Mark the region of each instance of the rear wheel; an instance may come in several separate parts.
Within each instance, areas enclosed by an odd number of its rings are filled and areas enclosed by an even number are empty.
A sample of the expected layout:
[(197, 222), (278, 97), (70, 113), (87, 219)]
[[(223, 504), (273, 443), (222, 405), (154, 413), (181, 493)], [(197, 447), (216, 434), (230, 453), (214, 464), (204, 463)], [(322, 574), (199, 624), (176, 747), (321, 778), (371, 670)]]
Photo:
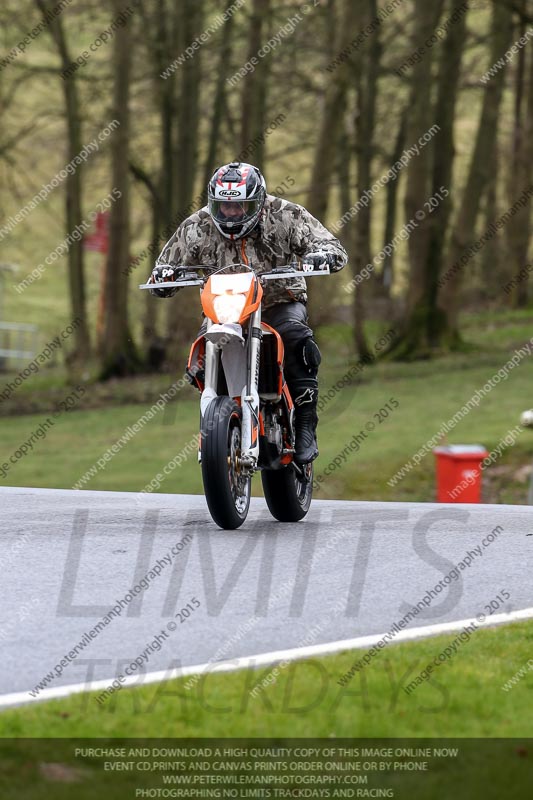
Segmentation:
[(250, 502), (251, 484), (251, 477), (243, 472), (241, 462), (241, 437), (242, 411), (235, 401), (226, 396), (218, 396), (210, 403), (204, 416), (202, 427), (202, 474), (205, 494), (209, 510), (214, 521), (223, 529), (235, 529), (241, 526), (247, 517)]
[(312, 498), (313, 463), (300, 467), (292, 464), (277, 470), (263, 470), (261, 474), (265, 499), (272, 515), (280, 522), (296, 522), (305, 517), (309, 510)]

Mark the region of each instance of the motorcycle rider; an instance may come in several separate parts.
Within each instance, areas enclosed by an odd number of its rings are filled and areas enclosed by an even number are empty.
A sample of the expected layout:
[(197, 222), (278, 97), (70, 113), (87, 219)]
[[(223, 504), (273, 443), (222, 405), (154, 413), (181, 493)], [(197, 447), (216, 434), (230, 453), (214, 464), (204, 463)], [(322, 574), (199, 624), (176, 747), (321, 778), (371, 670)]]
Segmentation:
[[(186, 219), (163, 248), (149, 281), (158, 285), (151, 293), (160, 297), (172, 297), (177, 291), (176, 287), (164, 288), (164, 282), (176, 280), (173, 270), (158, 265), (184, 266), (213, 265), (223, 267), (235, 263), (246, 263), (261, 273), (289, 263), (297, 256), (303, 264), (317, 269), (326, 264), (332, 272), (342, 269), (347, 263), (347, 253), (338, 240), (302, 206), (268, 194), (264, 178), (259, 169), (250, 164), (235, 161), (216, 169), (208, 185), (208, 205)], [(300, 464), (310, 463), (318, 454), (316, 437), (318, 390), (318, 371), (321, 355), (308, 323), (306, 283), (304, 277), (281, 281), (269, 281), (264, 288), (262, 319), (281, 334), (285, 352), (285, 376), (295, 407), (295, 461)]]

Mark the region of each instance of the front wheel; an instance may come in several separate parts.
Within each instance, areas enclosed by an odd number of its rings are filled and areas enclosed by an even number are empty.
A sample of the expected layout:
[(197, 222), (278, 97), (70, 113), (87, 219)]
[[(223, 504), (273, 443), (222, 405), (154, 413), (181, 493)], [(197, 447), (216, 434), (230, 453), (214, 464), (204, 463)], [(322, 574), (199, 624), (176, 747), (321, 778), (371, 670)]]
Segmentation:
[(217, 396), (209, 405), (203, 419), (201, 432), (202, 442), (202, 474), (205, 494), (209, 510), (214, 521), (223, 529), (238, 529), (246, 519), (250, 503), (251, 485), (251, 476), (243, 472), (241, 461), (241, 442), (242, 412), (240, 406), (228, 396)]
[(280, 522), (296, 522), (305, 517), (309, 510), (312, 498), (313, 468), (312, 463), (303, 467), (299, 467), (291, 464), (284, 468), (276, 470), (263, 470), (261, 474), (265, 499), (271, 514)]

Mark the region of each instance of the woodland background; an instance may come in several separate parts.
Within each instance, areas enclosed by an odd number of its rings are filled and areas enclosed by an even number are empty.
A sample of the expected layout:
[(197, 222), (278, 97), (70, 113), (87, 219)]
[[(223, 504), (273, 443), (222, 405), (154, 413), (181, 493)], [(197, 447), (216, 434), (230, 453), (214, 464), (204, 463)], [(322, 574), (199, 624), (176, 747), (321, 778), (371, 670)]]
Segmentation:
[[(149, 0), (75, 0), (69, 4), (43, 0), (4, 1), (0, 13), (3, 59), (0, 75), (1, 121), (0, 133), (1, 219), (12, 216), (113, 119), (120, 123), (106, 142), (1, 241), (3, 269), (12, 271), (4, 282), (4, 315), (22, 322), (55, 313), (57, 297), (67, 298), (70, 318), (82, 319), (72, 341), (71, 361), (96, 364), (100, 376), (122, 375), (165, 363), (175, 367), (196, 328), (199, 310), (190, 295), (162, 304), (135, 288), (148, 276), (160, 247), (182, 218), (202, 204), (205, 185), (215, 166), (243, 154), (265, 172), (269, 189), (305, 206), (327, 224), (334, 225), (395, 162), (435, 124), (439, 133), (341, 227), (339, 235), (350, 253), (350, 265), (341, 277), (311, 288), (311, 317), (317, 326), (339, 318), (351, 326), (354, 355), (369, 354), (367, 319), (394, 319), (397, 336), (390, 355), (395, 358), (426, 358), (464, 345), (459, 311), (469, 307), (527, 307), (531, 205), (529, 201), (452, 276), (448, 271), (533, 184), (533, 45), (522, 46), (484, 83), (481, 78), (533, 25), (533, 0), (395, 0), (380, 7), (375, 0), (312, 0), (316, 5), (276, 0), (233, 2)], [(122, 195), (110, 208), (110, 241), (107, 257), (87, 251), (80, 240), (22, 294), (10, 291), (113, 189)], [(450, 193), (352, 292), (347, 285), (443, 185)], [(16, 46), (44, 18), (50, 22), (20, 53)], [(258, 64), (239, 79), (231, 79), (247, 62)], [(270, 52), (260, 59), (256, 55), (270, 39)], [(90, 46), (107, 30), (107, 38), (91, 51)]]

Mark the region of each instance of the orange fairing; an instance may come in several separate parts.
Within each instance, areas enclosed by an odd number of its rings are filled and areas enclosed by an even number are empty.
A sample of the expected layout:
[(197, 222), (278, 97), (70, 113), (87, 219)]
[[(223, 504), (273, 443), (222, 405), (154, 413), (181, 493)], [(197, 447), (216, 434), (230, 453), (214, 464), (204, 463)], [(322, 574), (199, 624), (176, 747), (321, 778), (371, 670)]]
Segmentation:
[(283, 386), (283, 393), (285, 397), (289, 411), (294, 407), (293, 402), (287, 385), (286, 382)]
[(258, 309), (261, 303), (263, 295), (263, 289), (258, 279), (254, 277), (252, 284), (246, 298), (245, 306), (239, 319), (239, 323), (241, 324), (254, 312)]
[(248, 288), (243, 291), (241, 286), (238, 285), (240, 281), (235, 281), (235, 287), (231, 286), (232, 281), (225, 281), (227, 288), (224, 288), (220, 278), (240, 278), (242, 274), (241, 273), (234, 275), (216, 275), (210, 277), (201, 293), (201, 301), (204, 314), (215, 323), (219, 323), (219, 319), (216, 311), (214, 305), (215, 300), (217, 296), (226, 295), (245, 295), (245, 303), (238, 320), (239, 325), (244, 323), (249, 316), (259, 307), (263, 296), (263, 289), (258, 279), (250, 273), (245, 273), (245, 275), (251, 274), (252, 279)]
[(201, 293), (201, 303), (204, 314), (215, 323), (218, 321), (217, 316), (214, 309), (213, 304), (215, 296), (212, 294), (210, 286), (211, 280), (210, 277), (206, 284)]
[(281, 336), (278, 331), (266, 323), (262, 321), (262, 327), (267, 330), (276, 337), (277, 343), (277, 360), (280, 365), (283, 363), (284, 355), (284, 349), (283, 342)]
[[(188, 369), (195, 373), (199, 370), (202, 370), (205, 366), (205, 339), (203, 335), (198, 337), (192, 345), (190, 351), (187, 365)], [(202, 392), (204, 388), (204, 384), (195, 375), (195, 381), (197, 388)]]

